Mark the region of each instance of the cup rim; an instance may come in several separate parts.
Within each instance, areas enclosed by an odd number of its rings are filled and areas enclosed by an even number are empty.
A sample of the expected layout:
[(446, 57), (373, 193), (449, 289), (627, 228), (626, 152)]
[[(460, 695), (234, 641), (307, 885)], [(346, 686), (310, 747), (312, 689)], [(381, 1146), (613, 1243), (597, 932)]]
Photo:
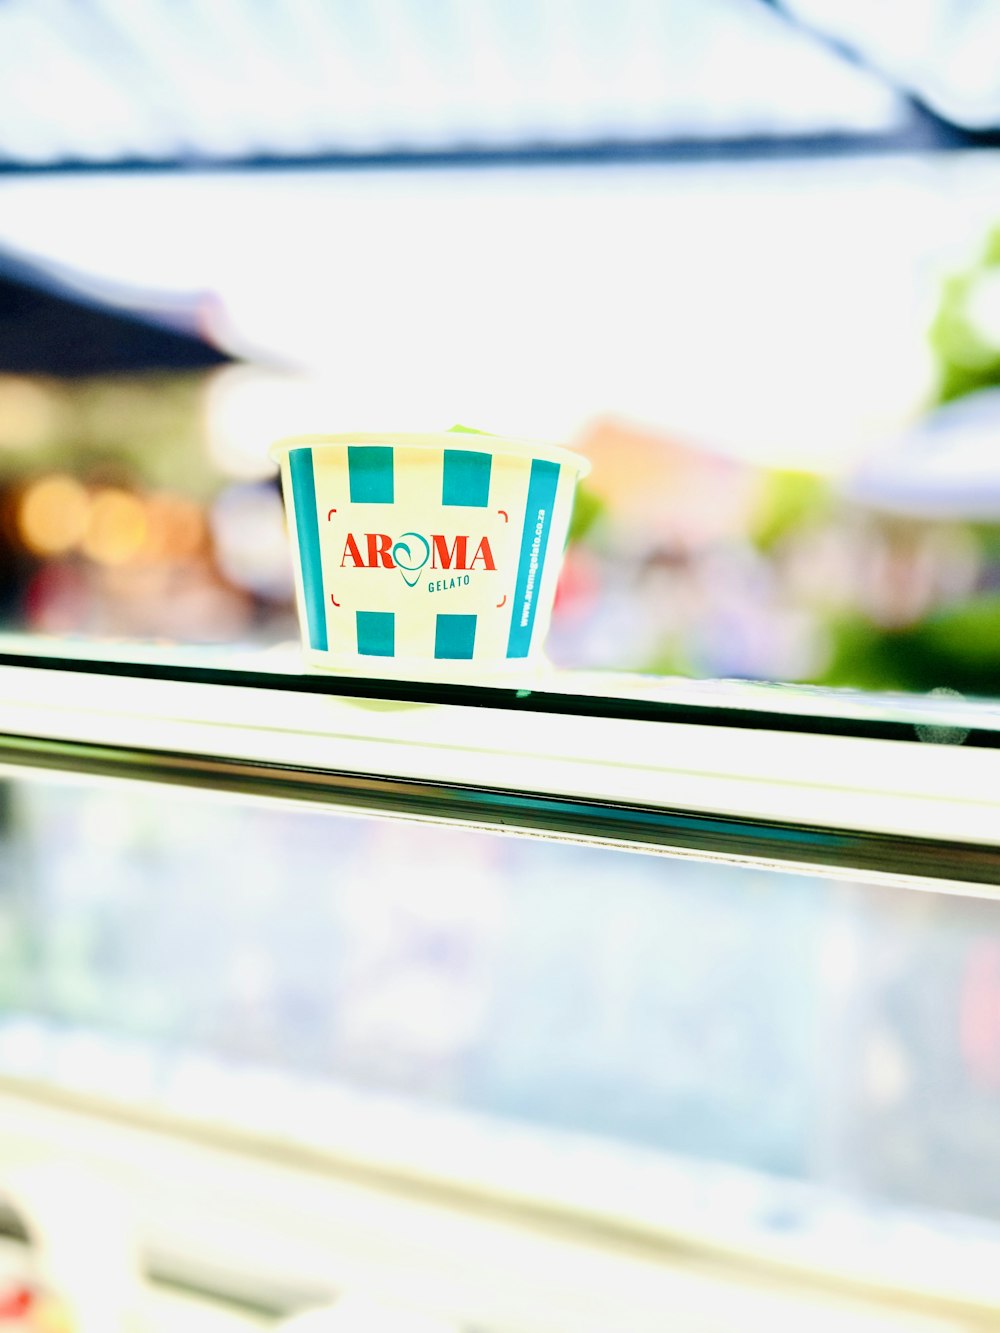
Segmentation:
[(268, 454), (273, 461), (279, 462), (284, 455), (295, 449), (327, 445), (368, 445), (442, 449), (476, 452), (498, 452), (536, 458), (574, 468), (579, 478), (585, 476), (591, 471), (591, 461), (584, 456), (560, 445), (517, 437), (501, 435), (443, 431), (434, 433), (387, 432), (312, 433), (279, 438), (269, 447)]

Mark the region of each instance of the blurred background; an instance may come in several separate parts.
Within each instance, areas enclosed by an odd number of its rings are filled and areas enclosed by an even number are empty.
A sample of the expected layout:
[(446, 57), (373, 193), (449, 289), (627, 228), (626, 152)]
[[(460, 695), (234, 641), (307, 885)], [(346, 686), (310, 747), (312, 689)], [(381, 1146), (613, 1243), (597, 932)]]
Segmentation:
[(0, 614), (5, 629), (109, 639), (266, 645), (296, 641), (281, 505), (266, 444), (297, 429), (444, 429), (454, 422), (572, 443), (596, 464), (580, 501), (549, 648), (559, 666), (994, 694), (1000, 666), (1000, 153), (1000, 30), (994, 5), (929, 0), (918, 8), (740, 0), (450, 4), (204, 3), (177, 17), (169, 5), (6, 0), (0, 11)]
[[(298, 639), (280, 493), (267, 445), (295, 431), (477, 428), (568, 442), (594, 462), (578, 502), (548, 650), (560, 667), (1000, 695), (1000, 8), (988, 0), (617, 0), (283, 1), (0, 0), (0, 631), (86, 642), (293, 648)], [(500, 1177), (542, 1197), (741, 1243), (799, 1244), (806, 1261), (913, 1276), (913, 1255), (962, 1292), (983, 1292), (1000, 1236), (1000, 936), (995, 903), (712, 865), (129, 788), (10, 780), (0, 786), (0, 1079), (115, 1100), (128, 1115), (158, 1114), (499, 1189)]]

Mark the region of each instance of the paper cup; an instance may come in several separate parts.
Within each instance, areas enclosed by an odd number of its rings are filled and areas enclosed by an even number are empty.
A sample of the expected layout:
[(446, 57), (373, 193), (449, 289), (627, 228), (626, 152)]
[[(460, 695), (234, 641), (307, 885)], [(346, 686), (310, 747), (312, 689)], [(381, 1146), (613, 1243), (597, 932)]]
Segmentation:
[(548, 626), (569, 525), (577, 479), (590, 469), (587, 460), (565, 449), (494, 436), (449, 433), (434, 435), (314, 435), (281, 440), (270, 451), (280, 466), (285, 507), (293, 543), (297, 599), (305, 659), (309, 665), (369, 675), (463, 677), (513, 671), (538, 663)]

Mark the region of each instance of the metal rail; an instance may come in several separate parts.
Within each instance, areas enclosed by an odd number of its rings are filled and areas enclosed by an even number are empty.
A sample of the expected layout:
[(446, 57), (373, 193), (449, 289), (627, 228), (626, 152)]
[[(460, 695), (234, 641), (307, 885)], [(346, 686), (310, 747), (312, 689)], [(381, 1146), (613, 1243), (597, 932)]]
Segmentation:
[(715, 815), (636, 804), (553, 797), (544, 793), (301, 767), (287, 764), (47, 739), (0, 735), (0, 765), (12, 770), (54, 771), (106, 778), (167, 784), (421, 820), (464, 824), (483, 829), (546, 835), (558, 838), (752, 864), (793, 871), (865, 877), (940, 892), (995, 891), (1000, 898), (1000, 846)]

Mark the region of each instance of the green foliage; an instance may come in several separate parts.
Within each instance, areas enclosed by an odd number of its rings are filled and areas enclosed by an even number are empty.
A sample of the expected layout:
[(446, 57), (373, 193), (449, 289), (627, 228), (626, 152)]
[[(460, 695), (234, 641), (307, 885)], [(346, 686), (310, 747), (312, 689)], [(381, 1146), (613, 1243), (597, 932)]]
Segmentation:
[(670, 635), (660, 639), (648, 662), (643, 664), (642, 672), (656, 676), (683, 677), (696, 677), (700, 674), (691, 660), (681, 635)]
[(779, 471), (769, 476), (761, 505), (754, 516), (749, 537), (761, 551), (770, 551), (789, 533), (814, 524), (827, 515), (832, 503), (832, 494), (829, 482), (810, 474), (788, 471)]
[(845, 618), (830, 628), (834, 651), (830, 662), (819, 683), (870, 689), (894, 689), (924, 692), (943, 685), (971, 695), (997, 696), (1000, 692), (1000, 593), (980, 595), (956, 606), (943, 609), (919, 624), (899, 631), (885, 631), (858, 616)]
[(995, 524), (976, 524), (970, 529), (975, 536), (981, 559), (988, 565), (1000, 565), (1000, 527)]
[(605, 511), (606, 507), (603, 501), (592, 491), (582, 484), (577, 484), (567, 543), (572, 544), (586, 536)]
[(938, 364), (939, 378), (937, 401), (943, 403), (983, 388), (1000, 385), (1000, 345), (977, 327), (970, 315), (970, 304), (978, 284), (987, 276), (1000, 276), (1000, 226), (989, 234), (977, 261), (966, 270), (947, 279), (943, 285), (938, 309), (929, 332), (930, 343)]

